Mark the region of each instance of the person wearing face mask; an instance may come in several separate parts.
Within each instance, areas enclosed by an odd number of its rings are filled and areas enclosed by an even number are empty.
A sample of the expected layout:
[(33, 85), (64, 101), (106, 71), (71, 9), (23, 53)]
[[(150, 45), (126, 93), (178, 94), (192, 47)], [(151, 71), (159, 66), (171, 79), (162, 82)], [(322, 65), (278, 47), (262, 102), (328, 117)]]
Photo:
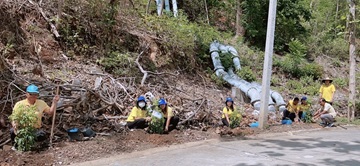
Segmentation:
[[(160, 108), (165, 120), (164, 129), (165, 132), (168, 132), (172, 130), (170, 129), (175, 129), (179, 121), (179, 118), (175, 116), (174, 115), (174, 114), (171, 107), (168, 106), (166, 101), (164, 100), (166, 99), (161, 98), (158, 103), (159, 107)], [(169, 128), (170, 127), (172, 128)]]
[(132, 108), (131, 112), (127, 119), (127, 125), (129, 129), (143, 129), (147, 127), (148, 127), (148, 123), (151, 121), (151, 117), (148, 117), (148, 113), (146, 105), (146, 101), (144, 96), (140, 96), (137, 101), (136, 106)]

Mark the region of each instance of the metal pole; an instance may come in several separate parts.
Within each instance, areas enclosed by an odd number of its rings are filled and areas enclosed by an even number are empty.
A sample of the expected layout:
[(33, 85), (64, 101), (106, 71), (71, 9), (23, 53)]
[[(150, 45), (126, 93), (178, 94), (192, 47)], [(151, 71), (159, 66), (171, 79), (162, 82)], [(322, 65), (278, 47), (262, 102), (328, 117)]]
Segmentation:
[(277, 0), (270, 0), (269, 6), (269, 10), (267, 28), (266, 44), (265, 51), (265, 57), (263, 70), (262, 85), (261, 104), (260, 109), (259, 124), (259, 128), (263, 129), (266, 126), (268, 113), (269, 94), (270, 88), (270, 83), (272, 68), (272, 59), (274, 40), (275, 23), (276, 17), (276, 12)]

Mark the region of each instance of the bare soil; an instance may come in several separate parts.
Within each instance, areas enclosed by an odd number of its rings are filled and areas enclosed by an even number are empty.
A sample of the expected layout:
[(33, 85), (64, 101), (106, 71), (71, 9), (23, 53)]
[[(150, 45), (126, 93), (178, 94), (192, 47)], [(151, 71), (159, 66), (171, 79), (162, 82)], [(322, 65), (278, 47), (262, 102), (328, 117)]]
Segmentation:
[(98, 136), (88, 141), (70, 142), (66, 141), (55, 144), (54, 148), (45, 150), (38, 152), (21, 152), (13, 151), (8, 149), (4, 150), (0, 150), (0, 166), (5, 166), (12, 165), (16, 166), (25, 165), (65, 165), (107, 157), (118, 154), (125, 153), (129, 153), (157, 147), (167, 146), (210, 139), (221, 139), (230, 141), (234, 139), (246, 139), (246, 135), (255, 135), (263, 133), (278, 133), (292, 131), (320, 128), (317, 124), (294, 124), (292, 125), (273, 125), (266, 129), (262, 130), (255, 128), (250, 128), (234, 129), (232, 134), (221, 135), (216, 133), (217, 128), (211, 128), (206, 131), (192, 130), (188, 129), (180, 130), (175, 130), (167, 134), (162, 135), (154, 134), (149, 134), (142, 130), (137, 130), (110, 136)]

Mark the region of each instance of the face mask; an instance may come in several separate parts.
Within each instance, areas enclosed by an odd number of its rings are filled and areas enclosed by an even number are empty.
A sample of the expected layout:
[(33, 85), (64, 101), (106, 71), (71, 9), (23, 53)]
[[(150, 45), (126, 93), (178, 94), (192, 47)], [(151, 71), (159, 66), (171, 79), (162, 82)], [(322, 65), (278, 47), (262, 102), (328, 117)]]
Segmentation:
[(140, 108), (143, 108), (146, 104), (146, 103), (142, 101), (143, 102), (139, 102), (138, 104)]

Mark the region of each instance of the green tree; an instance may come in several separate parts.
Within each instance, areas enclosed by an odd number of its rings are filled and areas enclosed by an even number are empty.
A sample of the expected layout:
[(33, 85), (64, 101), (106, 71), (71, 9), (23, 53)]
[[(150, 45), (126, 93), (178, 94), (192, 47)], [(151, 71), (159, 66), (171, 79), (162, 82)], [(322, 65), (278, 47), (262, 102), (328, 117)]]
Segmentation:
[[(311, 13), (301, 2), (301, 0), (279, 0), (277, 6), (277, 13), (275, 33), (275, 50), (280, 51), (288, 51), (288, 47), (287, 45), (291, 40), (293, 38), (304, 39), (307, 35), (307, 31), (303, 25), (302, 26), (302, 21), (309, 21), (311, 17)], [(252, 45), (258, 46), (260, 48), (265, 48), (266, 33), (267, 27), (268, 12), (269, 0), (244, 0), (242, 5), (243, 9), (243, 22), (245, 30), (246, 30), (245, 35), (246, 40)]]

